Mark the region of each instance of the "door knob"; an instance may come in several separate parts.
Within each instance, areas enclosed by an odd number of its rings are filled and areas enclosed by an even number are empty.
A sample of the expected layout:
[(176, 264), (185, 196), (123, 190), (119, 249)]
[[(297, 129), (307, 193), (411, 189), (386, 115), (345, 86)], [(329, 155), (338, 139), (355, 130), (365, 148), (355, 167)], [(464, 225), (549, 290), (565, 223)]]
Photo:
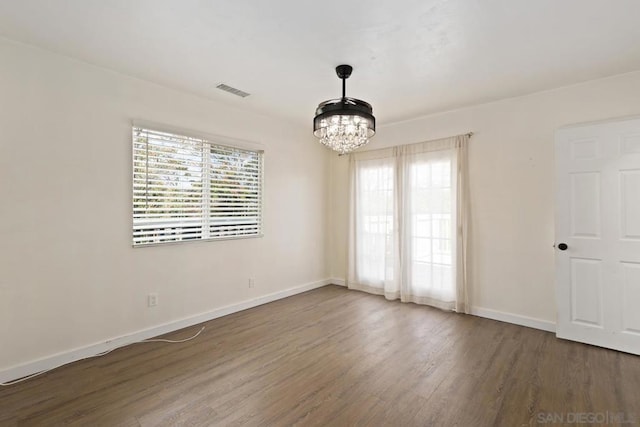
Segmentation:
[(558, 249), (562, 251), (564, 251), (568, 249), (568, 245), (565, 243), (559, 243), (557, 246)]

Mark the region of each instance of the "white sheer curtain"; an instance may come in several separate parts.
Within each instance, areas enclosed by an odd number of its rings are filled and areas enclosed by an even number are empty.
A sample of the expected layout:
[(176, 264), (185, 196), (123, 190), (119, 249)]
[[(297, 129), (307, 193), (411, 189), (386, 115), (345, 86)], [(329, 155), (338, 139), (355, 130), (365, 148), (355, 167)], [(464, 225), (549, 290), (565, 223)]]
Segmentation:
[(347, 283), (350, 288), (383, 295), (387, 298), (430, 305), (444, 309), (466, 312), (468, 308), (466, 284), (467, 214), (468, 206), (467, 183), (467, 135), (434, 141), (351, 154), (350, 161), (351, 182), (348, 274)]

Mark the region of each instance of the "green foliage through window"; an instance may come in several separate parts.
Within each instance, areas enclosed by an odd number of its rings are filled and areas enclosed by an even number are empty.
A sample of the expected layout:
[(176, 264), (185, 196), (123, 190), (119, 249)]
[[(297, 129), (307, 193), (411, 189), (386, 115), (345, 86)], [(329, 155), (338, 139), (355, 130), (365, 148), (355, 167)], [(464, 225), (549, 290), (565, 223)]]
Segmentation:
[(262, 235), (262, 174), (263, 156), (262, 152), (219, 145), (205, 139), (179, 135), (133, 126), (133, 246), (179, 241), (235, 238)]

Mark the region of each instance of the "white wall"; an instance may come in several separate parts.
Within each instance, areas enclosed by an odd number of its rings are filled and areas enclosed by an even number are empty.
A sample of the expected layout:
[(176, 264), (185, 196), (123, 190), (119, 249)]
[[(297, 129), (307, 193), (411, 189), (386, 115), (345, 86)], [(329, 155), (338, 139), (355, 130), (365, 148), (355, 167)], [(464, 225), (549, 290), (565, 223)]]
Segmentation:
[[(34, 48), (0, 39), (0, 280), (0, 372), (31, 361), (292, 288), (321, 281), (329, 275), (343, 279), (346, 269), (347, 161), (328, 152), (315, 141), (306, 127), (251, 113), (95, 67)], [(380, 128), (369, 149), (434, 139), (474, 130), (470, 146), (472, 209), (471, 278), (473, 306), (555, 322), (553, 262), (553, 131), (564, 124), (640, 114), (640, 73), (633, 73), (575, 86), (426, 117)], [(133, 118), (262, 143), (266, 151), (265, 238), (193, 243), (133, 249), (131, 245), (131, 149), (130, 122)], [(146, 294), (159, 292), (159, 307), (147, 309)], [(256, 278), (256, 288), (248, 289), (247, 278)]]
[[(172, 90), (30, 47), (0, 39), (0, 258), (0, 372), (20, 364), (251, 299), (326, 279), (328, 270), (326, 247), (329, 152), (316, 143), (308, 128), (244, 111), (191, 95)], [(257, 239), (190, 243), (132, 249), (131, 242), (131, 119), (141, 119), (175, 127), (262, 143), (265, 150), (265, 237)], [(159, 293), (159, 306), (151, 309), (145, 306), (148, 292)], [(255, 277), (256, 288), (248, 289), (248, 277)]]
[[(555, 324), (554, 260), (554, 130), (567, 124), (640, 114), (640, 71), (559, 89), (421, 118), (380, 128), (367, 149), (371, 149), (424, 141), (473, 131), (469, 151), (472, 211), (470, 256), (471, 304), (485, 313), (514, 315), (506, 318), (532, 318)], [(332, 277), (344, 278), (346, 273), (347, 223), (347, 159), (334, 157), (331, 167), (331, 204), (329, 209), (332, 234), (330, 245)]]

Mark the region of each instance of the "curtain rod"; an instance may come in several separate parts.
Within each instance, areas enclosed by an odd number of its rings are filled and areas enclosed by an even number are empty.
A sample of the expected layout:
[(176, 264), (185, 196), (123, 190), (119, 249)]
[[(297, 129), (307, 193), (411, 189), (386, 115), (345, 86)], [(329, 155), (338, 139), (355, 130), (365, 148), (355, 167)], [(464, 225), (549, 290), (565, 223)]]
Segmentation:
[[(466, 133), (450, 136), (451, 137), (440, 138), (433, 140), (429, 141), (425, 141), (423, 142), (428, 142), (437, 141), (441, 139), (454, 138), (458, 136), (466, 136), (470, 138), (474, 135), (474, 131), (471, 131)], [(358, 152), (369, 152), (388, 149), (393, 147), (385, 147), (383, 148), (376, 149), (370, 150), (362, 150)], [(340, 157), (351, 154), (352, 152), (350, 153), (338, 154), (339, 158)], [(417, 142), (419, 143), (413, 143), (415, 144), (419, 144), (422, 142)], [(413, 145), (411, 144), (405, 144), (408, 145)]]

